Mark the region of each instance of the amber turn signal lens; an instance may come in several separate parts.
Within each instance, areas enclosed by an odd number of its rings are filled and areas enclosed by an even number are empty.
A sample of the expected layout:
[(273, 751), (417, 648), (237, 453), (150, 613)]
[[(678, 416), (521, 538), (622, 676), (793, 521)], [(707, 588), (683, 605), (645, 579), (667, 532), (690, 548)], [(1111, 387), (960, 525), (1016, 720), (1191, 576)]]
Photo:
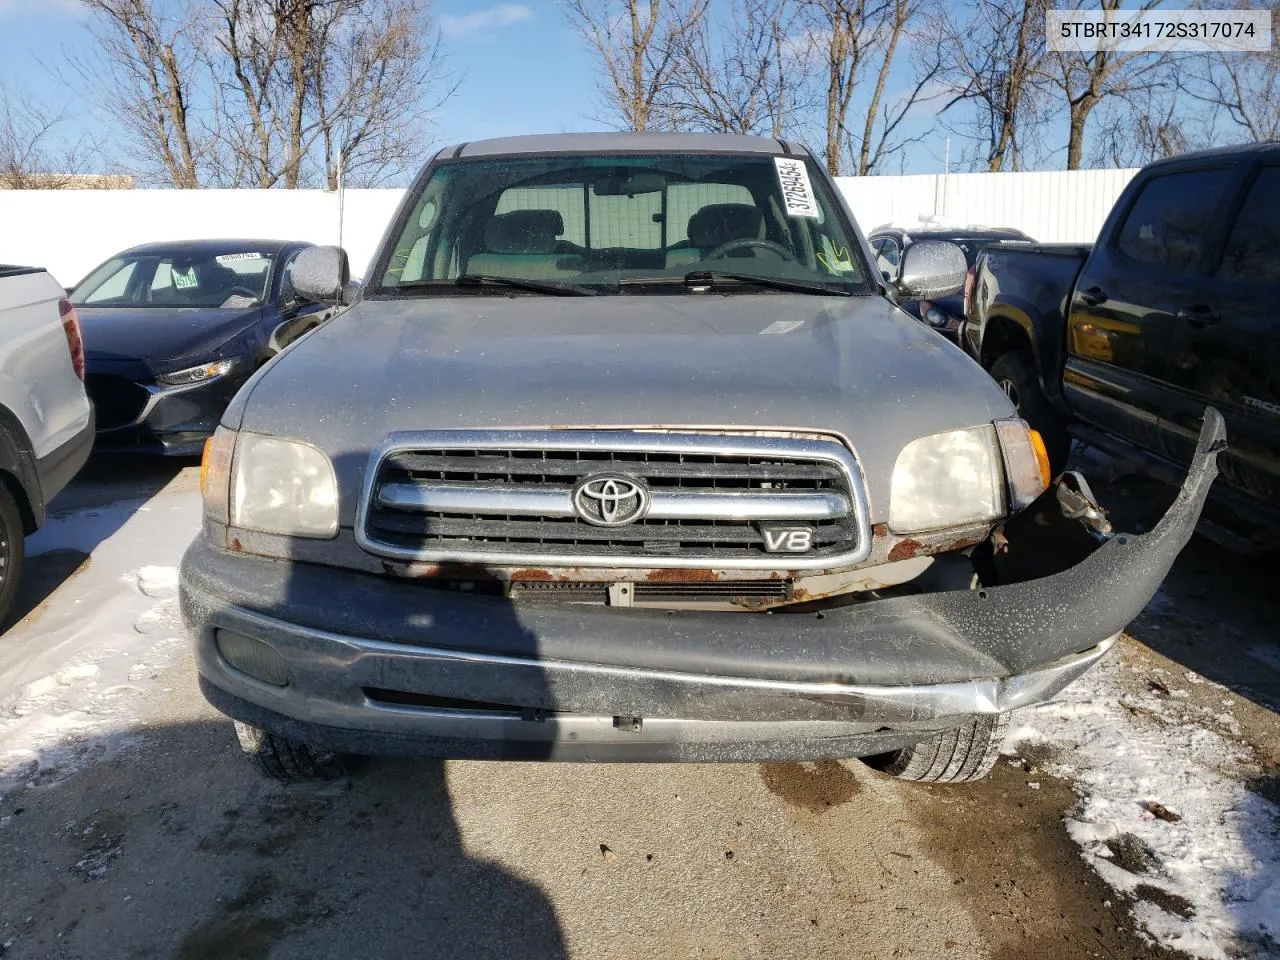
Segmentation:
[(1029, 433), (1031, 443), (1039, 469), (1041, 478), (1045, 489), (1049, 488), (1052, 478), (1052, 472), (1049, 458), (1044, 440), (1038, 431), (1031, 429)]
[(202, 452), (199, 476), (199, 489), (202, 497), (206, 494), (207, 486), (210, 456), (213, 443), (212, 436), (205, 441)]
[(1051, 477), (1047, 453), (1042, 438), (1022, 419), (1008, 419), (995, 422), (1004, 462), (1004, 469), (1010, 512), (1017, 512), (1028, 506), (1049, 487)]
[(205, 517), (225, 525), (228, 521), (229, 488), (231, 476), (231, 464), (237, 438), (237, 432), (221, 426), (205, 444), (202, 457), (200, 473), (200, 488), (204, 503)]

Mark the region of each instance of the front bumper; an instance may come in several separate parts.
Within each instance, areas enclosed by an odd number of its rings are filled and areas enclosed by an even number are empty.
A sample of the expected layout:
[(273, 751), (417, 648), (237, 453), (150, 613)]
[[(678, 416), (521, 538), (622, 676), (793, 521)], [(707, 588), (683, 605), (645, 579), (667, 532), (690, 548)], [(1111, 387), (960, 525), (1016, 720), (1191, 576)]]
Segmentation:
[(224, 412), (246, 377), (234, 370), (226, 376), (199, 383), (173, 387), (142, 384), (138, 386), (149, 395), (137, 416), (128, 423), (98, 429), (93, 452), (100, 454), (142, 453), (172, 456), (199, 456), (205, 441), (215, 431)]
[[(183, 615), (195, 644), (202, 687), (210, 702), (232, 717), (329, 749), (360, 753), (411, 753), (454, 757), (601, 760), (799, 760), (877, 754), (917, 741), (981, 715), (1045, 701), (1096, 662), (1149, 600), (1193, 530), (1213, 478), (1224, 438), (1221, 417), (1209, 410), (1195, 461), (1176, 503), (1150, 534), (1112, 537), (1078, 563), (1051, 575), (1001, 586), (891, 598), (813, 613), (712, 613), (526, 604), (431, 589), (417, 583), (299, 562), (272, 560), (224, 551), (199, 538), (183, 558), (180, 593)], [(266, 643), (274, 652), (285, 686), (258, 680), (228, 664), (219, 645), (219, 630)], [(1028, 540), (1009, 549), (1038, 549)]]

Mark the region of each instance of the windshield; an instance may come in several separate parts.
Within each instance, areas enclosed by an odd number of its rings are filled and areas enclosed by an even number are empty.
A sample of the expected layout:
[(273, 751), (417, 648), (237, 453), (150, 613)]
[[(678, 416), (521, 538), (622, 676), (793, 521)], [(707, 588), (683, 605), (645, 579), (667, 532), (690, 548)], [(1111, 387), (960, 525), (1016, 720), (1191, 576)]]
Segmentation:
[(100, 266), (73, 291), (71, 297), (73, 304), (98, 307), (172, 308), (192, 307), (234, 309), (265, 303), (274, 255), (260, 250), (229, 250), (217, 254), (151, 253), (117, 257)]
[[(421, 295), (437, 288), (455, 294), (459, 276), (479, 276), (570, 284), (600, 293), (643, 292), (651, 282), (655, 288), (695, 289), (681, 283), (688, 274), (708, 271), (838, 287), (838, 293), (867, 292), (856, 238), (819, 172), (809, 161), (792, 156), (706, 154), (702, 155), (590, 156), (566, 155), (455, 161), (439, 164), (423, 187), (382, 268), (379, 292)], [(510, 294), (512, 286), (474, 283), (467, 292)], [(743, 293), (769, 292), (773, 288), (751, 283), (735, 283)]]

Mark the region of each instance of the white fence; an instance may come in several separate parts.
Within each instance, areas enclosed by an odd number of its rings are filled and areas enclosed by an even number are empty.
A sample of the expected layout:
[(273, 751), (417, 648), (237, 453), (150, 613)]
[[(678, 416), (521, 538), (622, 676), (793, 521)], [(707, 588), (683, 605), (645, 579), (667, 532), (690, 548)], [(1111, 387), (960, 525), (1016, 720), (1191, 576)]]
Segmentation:
[(941, 215), (947, 223), (1017, 228), (1041, 242), (1093, 242), (1113, 204), (1138, 169), (1104, 169), (1072, 172), (1040, 172), (897, 176), (840, 179), (841, 187), (864, 232), (889, 223), (900, 226), (918, 225), (923, 216)]
[[(331, 244), (338, 241), (338, 196), (320, 191), (126, 190), (0, 191), (0, 262), (46, 266), (64, 284), (75, 283), (97, 264), (125, 248), (150, 241), (227, 237), (304, 240)], [(1136, 170), (1100, 170), (1072, 172), (929, 175), (841, 179), (840, 185), (864, 231), (889, 222), (904, 226), (919, 224), (923, 216), (941, 215), (950, 223), (1016, 227), (1044, 242), (1093, 242), (1110, 207)], [(357, 275), (362, 275), (403, 192), (399, 190), (348, 190), (345, 196), (342, 237)]]
[[(337, 194), (314, 190), (134, 190), (14, 191), (0, 190), (0, 263), (44, 266), (66, 286), (77, 282), (102, 261), (131, 246), (153, 241), (209, 238), (294, 239), (326, 244), (338, 243), (339, 223)], [(343, 243), (351, 255), (354, 275), (362, 275), (402, 195), (402, 190), (347, 190), (343, 213)]]

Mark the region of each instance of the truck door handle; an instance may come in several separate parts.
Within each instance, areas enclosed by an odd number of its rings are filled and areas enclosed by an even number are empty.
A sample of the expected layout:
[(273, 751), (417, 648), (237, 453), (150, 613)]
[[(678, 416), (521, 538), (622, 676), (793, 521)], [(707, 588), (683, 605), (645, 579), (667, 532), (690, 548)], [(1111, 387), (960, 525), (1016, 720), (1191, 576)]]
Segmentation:
[(1094, 286), (1080, 292), (1080, 297), (1088, 306), (1095, 306), (1101, 304), (1107, 300), (1106, 292), (1099, 286)]
[(1188, 322), (1191, 326), (1199, 328), (1219, 322), (1221, 318), (1220, 314), (1207, 305), (1199, 304), (1181, 310), (1176, 314), (1177, 318)]

